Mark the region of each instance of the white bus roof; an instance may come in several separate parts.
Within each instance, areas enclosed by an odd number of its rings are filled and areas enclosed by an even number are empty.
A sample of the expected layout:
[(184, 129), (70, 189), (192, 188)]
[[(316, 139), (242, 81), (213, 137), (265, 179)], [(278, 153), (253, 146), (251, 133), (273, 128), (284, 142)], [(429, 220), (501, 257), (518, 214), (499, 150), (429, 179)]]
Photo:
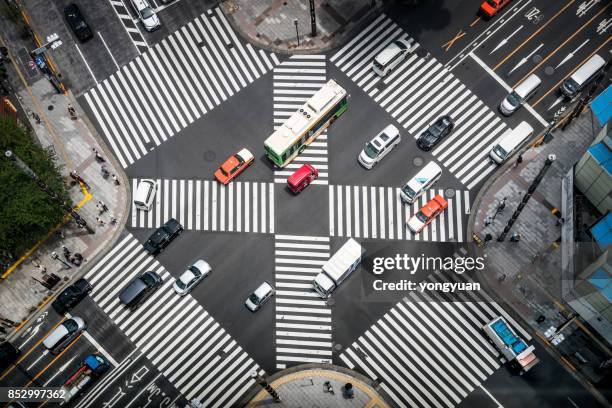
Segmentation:
[(346, 90), (331, 79), (320, 89), (299, 109), (280, 126), (271, 136), (266, 139), (265, 144), (274, 151), (280, 154), (293, 144), (297, 138), (301, 135), (329, 111), (330, 107), (336, 105), (346, 94)]
[(322, 269), (331, 277), (335, 280), (338, 280), (348, 269), (352, 265), (361, 257), (363, 250), (360, 244), (351, 238), (323, 265)]

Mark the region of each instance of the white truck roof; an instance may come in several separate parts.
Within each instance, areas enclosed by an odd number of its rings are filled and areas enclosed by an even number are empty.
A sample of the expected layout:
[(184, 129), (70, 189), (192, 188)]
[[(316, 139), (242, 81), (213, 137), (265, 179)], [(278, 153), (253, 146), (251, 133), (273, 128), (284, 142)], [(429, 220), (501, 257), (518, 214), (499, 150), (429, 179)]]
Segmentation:
[(344, 273), (348, 270), (350, 266), (354, 264), (356, 260), (360, 258), (363, 252), (361, 245), (356, 241), (351, 238), (323, 265), (322, 268), (328, 276), (336, 281), (341, 278)]

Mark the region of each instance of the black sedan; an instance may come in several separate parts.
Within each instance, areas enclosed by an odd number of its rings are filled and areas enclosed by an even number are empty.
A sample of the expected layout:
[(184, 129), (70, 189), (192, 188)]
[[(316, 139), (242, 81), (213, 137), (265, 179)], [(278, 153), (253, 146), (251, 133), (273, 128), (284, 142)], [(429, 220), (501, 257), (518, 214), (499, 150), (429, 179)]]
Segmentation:
[(417, 144), (422, 150), (426, 151), (430, 150), (452, 131), (454, 127), (454, 123), (451, 117), (447, 115), (445, 115), (436, 120), (426, 131), (421, 134), (417, 140)]
[(80, 42), (84, 42), (89, 40), (89, 39), (93, 38), (93, 33), (91, 29), (85, 20), (80, 10), (77, 5), (73, 3), (69, 5), (64, 8), (64, 14), (67, 21), (73, 32)]
[(164, 250), (165, 247), (175, 238), (182, 233), (183, 227), (176, 219), (172, 218), (156, 230), (147, 240), (144, 244), (144, 249), (150, 254), (155, 256)]
[(61, 315), (70, 310), (91, 292), (92, 286), (83, 278), (78, 280), (63, 290), (52, 304), (52, 307)]

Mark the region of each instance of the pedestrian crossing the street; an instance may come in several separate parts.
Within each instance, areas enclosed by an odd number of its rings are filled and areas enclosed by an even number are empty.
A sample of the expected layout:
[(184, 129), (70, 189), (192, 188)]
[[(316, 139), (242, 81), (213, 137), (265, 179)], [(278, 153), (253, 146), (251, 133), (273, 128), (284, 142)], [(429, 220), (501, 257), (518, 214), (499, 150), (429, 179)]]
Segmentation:
[[(294, 55), (273, 69), (274, 130), (278, 128), (327, 82), (326, 67), (326, 60), (324, 55)], [(327, 132), (323, 131), (306, 149), (284, 168), (275, 170), (275, 183), (285, 183), (288, 176), (305, 163), (313, 165), (319, 172), (319, 177), (312, 184), (328, 184), (328, 161)]]
[[(171, 287), (174, 280), (159, 262), (146, 253), (135, 237), (128, 233), (85, 277), (93, 286), (91, 297), (94, 301), (182, 394), (188, 400), (196, 399), (207, 407), (232, 407), (254, 383), (249, 373), (256, 371), (263, 375), (262, 370), (235, 341), (199, 304), (191, 295), (178, 296)], [(120, 304), (118, 294), (130, 281), (146, 271), (155, 271), (163, 278), (163, 284), (136, 310), (130, 311)]]
[[(466, 291), (447, 294), (438, 291), (426, 292), (412, 291), (392, 308), (340, 355), (340, 359), (348, 367), (362, 372), (373, 380), (378, 381), (394, 406), (417, 408), (452, 408), (460, 404), (463, 399), (497, 370), (503, 362), (501, 355), (488, 340), (482, 331), (482, 326), (501, 315), (528, 341), (532, 338), (502, 308), (482, 291)], [(436, 271), (425, 280), (430, 283), (464, 283), (473, 282), (470, 278), (450, 272)]]
[(138, 20), (133, 17), (128, 9), (128, 6), (121, 0), (109, 0), (112, 8), (122, 24), (135, 47), (138, 53), (140, 54), (144, 52), (148, 49), (148, 45), (137, 25)]
[[(496, 167), (488, 160), (488, 154), (495, 143), (508, 127), (495, 112), (486, 105), (457, 78), (432, 56), (418, 49), (419, 45), (411, 38), (393, 21), (383, 14), (330, 58), (339, 68), (389, 113), (416, 139), (430, 124), (442, 115), (450, 115), (455, 123), (455, 128), (432, 152), (435, 158), (470, 190), (484, 179)], [(371, 66), (376, 55), (390, 43), (398, 38), (411, 42), (411, 52), (407, 58), (383, 79), (373, 72)]]
[[(438, 190), (432, 189), (425, 193), (412, 204), (405, 204), (400, 197), (400, 187), (353, 186), (329, 185), (330, 236), (341, 236), (345, 237), (429, 241), (445, 242), (447, 241), (462, 242), (466, 240), (465, 229), (469, 215), (470, 202), (469, 191), (453, 190)], [(412, 233), (405, 224), (408, 219), (437, 194), (443, 195), (448, 203), (448, 208), (436, 218), (418, 234)]]
[[(266, 233), (274, 233), (274, 183), (252, 182), (233, 182), (226, 186), (209, 180), (173, 179), (157, 179), (157, 192), (154, 203), (149, 211), (137, 209), (132, 201), (131, 221), (130, 226), (134, 228), (157, 228), (170, 218), (175, 218), (188, 230)], [(136, 191), (141, 179), (132, 179), (132, 191)]]
[(127, 167), (236, 93), (272, 69), (279, 61), (275, 55), (266, 53), (240, 41), (220, 9), (215, 7), (173, 33), (87, 92), (85, 99), (105, 138), (123, 167)]
[(306, 363), (332, 363), (332, 339), (331, 310), (313, 289), (312, 281), (320, 271), (322, 265), (330, 258), (330, 237), (275, 235), (275, 277), (276, 293), (275, 298), (276, 306), (275, 315), (276, 329), (275, 334), (277, 369), (284, 369), (291, 365)]

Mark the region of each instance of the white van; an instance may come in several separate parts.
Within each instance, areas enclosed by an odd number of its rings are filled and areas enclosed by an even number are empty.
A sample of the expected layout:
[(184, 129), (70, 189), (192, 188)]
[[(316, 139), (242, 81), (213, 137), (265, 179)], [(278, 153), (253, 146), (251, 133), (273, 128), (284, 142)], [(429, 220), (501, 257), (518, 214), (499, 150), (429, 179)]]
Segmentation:
[(378, 75), (382, 77), (385, 76), (406, 58), (410, 51), (410, 42), (404, 39), (399, 39), (391, 43), (377, 55), (374, 59), (372, 66), (373, 71)]
[(149, 211), (151, 207), (155, 197), (157, 189), (157, 183), (155, 180), (147, 179), (143, 179), (138, 186), (137, 190), (134, 196), (134, 203), (137, 208), (142, 210)]
[(509, 157), (532, 135), (534, 130), (528, 123), (523, 121), (515, 129), (506, 131), (501, 137), (496, 145), (492, 149), (489, 154), (490, 158), (497, 164), (501, 164)]
[(541, 79), (536, 74), (531, 74), (512, 91), (501, 103), (499, 107), (500, 112), (505, 116), (509, 116), (515, 112), (520, 106), (524, 104), (527, 99), (533, 95), (541, 83)]
[(409, 181), (404, 185), (400, 191), (400, 196), (403, 201), (410, 204), (414, 202), (419, 197), (428, 189), (431, 188), (440, 177), (442, 173), (442, 169), (433, 161), (431, 161), (422, 169)]
[(365, 169), (371, 169), (389, 153), (395, 147), (400, 143), (401, 139), (399, 131), (394, 125), (391, 124), (386, 127), (376, 136), (372, 140), (366, 144), (364, 148), (358, 157), (358, 161)]
[(564, 81), (559, 90), (566, 96), (570, 98), (574, 96), (582, 90), (600, 71), (606, 63), (604, 59), (596, 53), (572, 74), (568, 79)]

